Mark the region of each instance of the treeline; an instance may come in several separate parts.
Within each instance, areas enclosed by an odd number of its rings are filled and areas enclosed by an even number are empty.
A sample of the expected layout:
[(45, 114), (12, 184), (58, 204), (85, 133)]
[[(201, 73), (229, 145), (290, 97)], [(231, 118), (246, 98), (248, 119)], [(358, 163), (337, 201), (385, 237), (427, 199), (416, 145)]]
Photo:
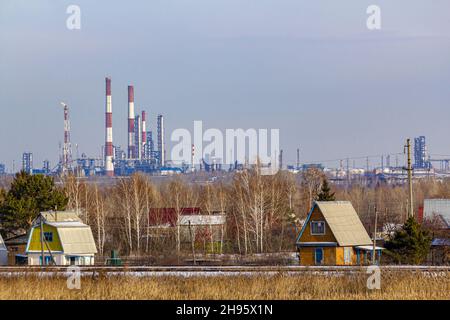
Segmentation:
[[(322, 171), (312, 169), (297, 175), (286, 172), (279, 172), (275, 175), (261, 175), (257, 168), (235, 173), (229, 181), (221, 180), (205, 183), (190, 182), (182, 176), (154, 182), (151, 176), (140, 174), (109, 180), (86, 180), (68, 176), (55, 185), (52, 177), (30, 176), (25, 173), (19, 173), (9, 187), (0, 189), (0, 231), (5, 237), (25, 232), (40, 209), (76, 210), (84, 222), (91, 226), (100, 255), (108, 255), (110, 250), (117, 249), (122, 255), (139, 256), (168, 256), (183, 253), (183, 248), (177, 227), (158, 230), (152, 227), (152, 218), (149, 214), (152, 208), (174, 208), (178, 215), (184, 207), (200, 207), (203, 214), (226, 213), (222, 252), (227, 253), (247, 254), (295, 250), (295, 237), (313, 202), (322, 196), (326, 179)], [(336, 200), (350, 200), (368, 231), (373, 231), (374, 214), (377, 209), (379, 226), (388, 223), (405, 223), (408, 202), (406, 187), (385, 184), (365, 185), (359, 183), (348, 186), (330, 185), (329, 195), (333, 193)], [(423, 198), (450, 198), (450, 180), (427, 179), (414, 182), (414, 204), (416, 208), (423, 203)]]

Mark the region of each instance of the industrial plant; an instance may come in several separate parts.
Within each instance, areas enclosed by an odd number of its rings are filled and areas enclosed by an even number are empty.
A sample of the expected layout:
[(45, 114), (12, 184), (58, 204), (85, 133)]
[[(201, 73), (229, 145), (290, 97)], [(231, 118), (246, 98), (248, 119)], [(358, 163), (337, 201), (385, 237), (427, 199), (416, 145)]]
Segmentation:
[[(156, 131), (147, 129), (147, 113), (144, 109), (136, 113), (134, 101), (134, 85), (128, 85), (128, 117), (127, 121), (128, 129), (128, 144), (125, 150), (120, 146), (114, 144), (113, 135), (113, 119), (111, 77), (105, 77), (105, 142), (102, 148), (103, 158), (88, 157), (85, 153), (78, 157), (78, 145), (75, 159), (73, 156), (71, 140), (71, 129), (69, 111), (69, 106), (62, 101), (64, 126), (63, 143), (60, 147), (60, 160), (56, 166), (51, 167), (49, 160), (44, 161), (42, 168), (36, 168), (33, 162), (33, 153), (27, 151), (22, 154), (22, 166), (18, 168), (30, 174), (61, 175), (73, 174), (80, 177), (87, 176), (103, 175), (109, 177), (129, 175), (137, 171), (153, 174), (164, 174), (184, 172), (188, 167), (176, 167), (166, 166), (164, 134), (164, 118), (162, 114), (156, 115)], [(7, 174), (6, 166), (0, 163), (0, 175)], [(14, 164), (11, 172), (17, 171)], [(153, 138), (156, 137), (156, 144)]]
[[(190, 163), (175, 164), (166, 157), (164, 118), (163, 114), (155, 114), (156, 126), (152, 126), (147, 122), (150, 117), (146, 110), (136, 110), (134, 85), (128, 85), (127, 90), (128, 95), (127, 112), (127, 144), (126, 149), (114, 143), (113, 132), (112, 80), (106, 76), (105, 81), (105, 132), (104, 143), (101, 147), (102, 157), (90, 157), (83, 153), (79, 156), (77, 143), (75, 157), (72, 149), (70, 116), (68, 103), (62, 102), (64, 123), (63, 142), (59, 147), (59, 162), (52, 167), (49, 160), (43, 161), (42, 167), (38, 169), (33, 160), (33, 153), (28, 151), (22, 153), (22, 164), (16, 168), (13, 162), (12, 170), (8, 170), (5, 164), (0, 163), (0, 176), (22, 170), (30, 174), (39, 174), (61, 176), (72, 174), (78, 177), (103, 176), (107, 177), (122, 176), (127, 176), (137, 172), (163, 176), (175, 174), (192, 173), (199, 171), (219, 173), (223, 172), (238, 171), (253, 165), (247, 162), (243, 163), (234, 162), (225, 167), (221, 159), (207, 154), (200, 161), (197, 167), (194, 163), (195, 145), (192, 144)], [(356, 180), (361, 181), (384, 181), (403, 184), (407, 177), (407, 172), (399, 159), (403, 153), (388, 154), (376, 156), (357, 157), (305, 163), (300, 162), (300, 149), (296, 150), (297, 159), (295, 165), (283, 165), (283, 150), (280, 149), (275, 166), (280, 170), (287, 170), (294, 174), (314, 168), (324, 172), (330, 180), (337, 184), (348, 184)], [(412, 178), (430, 177), (445, 177), (450, 176), (450, 156), (446, 157), (441, 155), (431, 156), (428, 150), (425, 136), (420, 136), (413, 139), (414, 174)], [(271, 163), (261, 165), (264, 167), (271, 166)], [(331, 161), (339, 164), (332, 166)], [(366, 164), (361, 166), (361, 160)]]

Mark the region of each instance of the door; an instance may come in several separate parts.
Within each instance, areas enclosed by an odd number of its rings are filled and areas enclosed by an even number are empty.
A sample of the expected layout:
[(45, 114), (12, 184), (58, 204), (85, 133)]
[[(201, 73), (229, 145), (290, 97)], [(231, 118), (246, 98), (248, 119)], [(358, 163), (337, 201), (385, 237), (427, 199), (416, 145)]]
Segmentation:
[[(51, 256), (44, 256), (45, 265), (51, 265), (52, 263)], [(39, 256), (39, 264), (42, 265), (43, 265), (42, 262), (42, 256)]]
[(324, 261), (323, 256), (323, 249), (321, 248), (316, 248), (315, 251), (315, 264), (318, 265), (322, 265)]

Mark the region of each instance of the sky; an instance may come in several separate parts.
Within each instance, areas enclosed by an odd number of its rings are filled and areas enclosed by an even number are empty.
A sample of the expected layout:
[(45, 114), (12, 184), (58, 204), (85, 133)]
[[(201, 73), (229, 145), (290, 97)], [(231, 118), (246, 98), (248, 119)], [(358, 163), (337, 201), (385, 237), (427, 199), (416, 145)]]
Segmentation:
[[(70, 107), (72, 145), (78, 144), (79, 154), (84, 153), (91, 157), (99, 157), (104, 140), (105, 76), (112, 77), (114, 144), (125, 147), (127, 139), (127, 85), (134, 84), (136, 109), (148, 112), (147, 126), (154, 129), (159, 112), (165, 116), (167, 143), (170, 149), (170, 133), (177, 128), (193, 129), (193, 120), (203, 120), (203, 128), (256, 128), (279, 129), (285, 165), (296, 161), (296, 149), (301, 148), (301, 162), (308, 162), (402, 152), (406, 138), (425, 134), (430, 154), (450, 154), (449, 136), (450, 102), (450, 0), (398, 0), (344, 0), (198, 0), (102, 1), (0, 0), (0, 160), (10, 171), (14, 160), (19, 167), (23, 151), (33, 152), (35, 167), (40, 168), (43, 160), (49, 159), (54, 167), (58, 162), (59, 144), (63, 139), (63, 111), (59, 101), (65, 101)], [(73, 3), (81, 8), (81, 30), (68, 30), (66, 8)], [(368, 6), (374, 4), (381, 8), (381, 30), (369, 30), (366, 25)]]

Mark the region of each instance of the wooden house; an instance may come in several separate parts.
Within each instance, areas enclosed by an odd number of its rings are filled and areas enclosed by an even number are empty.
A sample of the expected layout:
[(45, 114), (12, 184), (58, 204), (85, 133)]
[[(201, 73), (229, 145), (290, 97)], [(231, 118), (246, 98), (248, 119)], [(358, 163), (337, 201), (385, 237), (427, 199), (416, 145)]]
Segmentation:
[[(373, 250), (373, 245), (372, 241), (364, 227), (351, 203), (347, 201), (319, 201), (314, 203), (297, 238), (296, 243), (301, 265), (362, 265), (371, 263), (371, 254)], [(376, 246), (377, 262), (380, 258), (382, 248)]]
[(149, 231), (150, 237), (155, 238), (166, 237), (172, 234), (178, 234), (181, 245), (191, 251), (192, 244), (200, 248), (204, 247), (210, 252), (220, 252), (223, 245), (226, 216), (223, 212), (215, 211), (207, 213), (201, 211), (200, 207), (183, 207), (178, 211), (174, 208), (151, 208), (149, 212)]
[[(49, 211), (47, 212), (42, 212), (38, 218), (33, 222), (31, 230), (29, 234), (26, 251), (29, 265), (48, 265), (52, 264), (61, 265), (94, 265), (94, 256), (97, 252), (95, 243), (91, 229), (88, 225), (84, 224), (75, 212), (57, 211)], [(43, 251), (45, 260), (42, 259), (42, 249)], [(44, 236), (41, 239), (41, 228)]]
[(22, 265), (27, 264), (26, 248), (28, 240), (28, 234), (23, 234), (21, 235), (17, 235), (4, 240), (6, 247), (8, 251), (8, 265)]

